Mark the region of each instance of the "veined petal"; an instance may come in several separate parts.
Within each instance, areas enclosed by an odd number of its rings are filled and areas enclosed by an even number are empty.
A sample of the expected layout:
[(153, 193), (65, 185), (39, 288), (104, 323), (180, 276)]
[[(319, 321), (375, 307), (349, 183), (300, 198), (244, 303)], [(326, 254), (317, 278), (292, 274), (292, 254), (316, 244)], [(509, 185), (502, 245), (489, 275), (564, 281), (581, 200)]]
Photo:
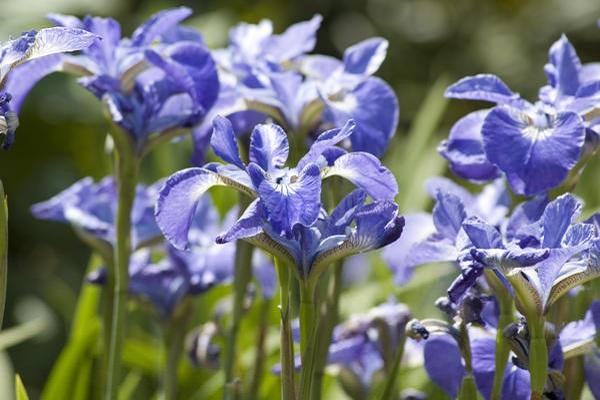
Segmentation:
[(262, 232), (263, 218), (262, 211), (260, 208), (260, 199), (255, 199), (247, 208), (237, 221), (224, 233), (217, 236), (216, 241), (217, 243), (222, 244), (236, 240), (245, 238), (257, 235)]
[(583, 320), (574, 321), (567, 324), (560, 332), (559, 339), (565, 358), (568, 358), (587, 353), (595, 347), (594, 339), (597, 332), (597, 328), (595, 322), (594, 313), (600, 313), (600, 301), (596, 300), (590, 306)]
[(337, 128), (326, 131), (320, 134), (311, 146), (307, 154), (303, 156), (297, 164), (297, 168), (301, 169), (309, 163), (319, 163), (318, 161), (324, 151), (339, 143), (353, 134), (356, 125), (353, 120), (348, 120), (343, 126), (342, 128)]
[(380, 248), (389, 244), (395, 241), (399, 238), (404, 226), (404, 218), (398, 215), (398, 207), (395, 203), (387, 201), (378, 201), (364, 206), (355, 214), (356, 230), (351, 236), (350, 241), (357, 247), (363, 251)]
[(546, 127), (540, 122), (533, 122), (530, 116), (514, 108), (496, 107), (488, 115), (485, 120), (482, 131), (485, 152), (489, 160), (500, 168), (505, 173), (512, 188), (517, 194), (533, 195), (549, 190), (560, 184), (565, 178), (578, 161), (585, 138), (585, 131), (581, 118), (575, 113), (559, 113), (555, 116), (536, 116), (548, 119)]
[(48, 13), (46, 18), (55, 25), (65, 27), (82, 29), (83, 25), (82, 21), (78, 18), (74, 16), (67, 15), (56, 13)]
[(480, 248), (488, 248), (486, 249), (500, 248), (504, 247), (502, 241), (502, 237), (498, 229), (486, 223), (482, 220), (476, 217), (471, 217), (463, 222), (462, 227), (475, 247)]
[(384, 60), (386, 56), (387, 50), (389, 44), (387, 40), (378, 37), (374, 37), (360, 42), (350, 47), (345, 50), (343, 59), (345, 72), (352, 74), (367, 75), (372, 75), (377, 71)]
[(343, 94), (340, 98), (325, 99), (327, 107), (324, 112), (324, 118), (338, 127), (343, 124), (349, 119), (353, 119), (356, 123), (355, 133), (350, 138), (353, 151), (365, 151), (379, 157), (385, 152), (390, 140), (395, 133), (399, 117), (399, 105), (395, 93), (387, 83), (376, 77), (369, 77), (350, 92)]
[(345, 154), (336, 159), (332, 166), (324, 169), (323, 174), (323, 178), (334, 176), (339, 176), (348, 180), (358, 187), (364, 190), (373, 198), (377, 200), (393, 200), (398, 192), (398, 188), (396, 180), (393, 174), (374, 156), (368, 153), (360, 152), (354, 152)]
[[(506, 230), (508, 240), (519, 239), (525, 234), (526, 235), (531, 234), (531, 229), (526, 229), (529, 227), (541, 218), (545, 210), (549, 200), (547, 195), (540, 195), (526, 202), (519, 204), (513, 212), (508, 221)], [(541, 240), (542, 229), (540, 224), (536, 224), (535, 231), (535, 236)]]
[(70, 52), (84, 49), (91, 45), (98, 37), (95, 35), (82, 29), (58, 27), (52, 27), (40, 30), (35, 36), (35, 40), (28, 49), (24, 57), (18, 62), (22, 62), (58, 53)]
[(320, 197), (321, 191), (320, 169), (314, 164), (309, 164), (296, 176), (288, 177), (290, 182), (272, 182), (266, 179), (265, 172), (256, 164), (251, 162), (248, 167), (248, 172), (263, 204), (265, 209), (266, 216), (273, 229), (278, 235), (287, 236), (291, 235), (292, 229), (298, 224), (306, 226), (312, 225), (318, 217), (321, 207)]
[(235, 183), (228, 179), (209, 170), (201, 168), (189, 168), (179, 171), (168, 178), (160, 191), (155, 213), (157, 224), (167, 239), (175, 248), (184, 249), (188, 247), (188, 232), (193, 221), (199, 200), (206, 191), (214, 186), (230, 186), (251, 195), (252, 190)]
[(488, 161), (483, 148), (483, 140), (481, 132), (485, 118), (490, 110), (480, 110), (468, 114), (456, 122), (451, 129), (448, 140), (444, 140), (438, 148), (438, 152), (450, 163), (450, 167), (454, 173), (463, 178), (475, 181), (484, 181), (493, 179), (499, 176), (499, 169)]
[(137, 47), (151, 44), (155, 39), (175, 26), (192, 14), (192, 10), (186, 7), (179, 7), (160, 11), (153, 15), (135, 30), (131, 37), (132, 45)]
[(474, 259), (487, 266), (500, 269), (502, 271), (518, 268), (531, 267), (549, 258), (552, 252), (548, 249), (526, 248), (522, 249), (517, 246), (513, 246), (508, 249), (471, 249), (470, 254)]
[(360, 189), (356, 189), (346, 196), (335, 208), (331, 213), (328, 221), (327, 222), (327, 233), (325, 236), (340, 234), (344, 234), (346, 229), (352, 222), (359, 207), (363, 205), (367, 197), (367, 193)]
[(463, 78), (446, 89), (445, 96), (451, 98), (487, 101), (500, 104), (513, 102), (519, 99), (519, 95), (511, 91), (505, 83), (501, 79), (494, 75), (488, 74), (478, 74), (480, 75), (470, 76)]
[(255, 127), (251, 135), (250, 143), (249, 158), (251, 162), (255, 163), (263, 169), (268, 172), (284, 166), (289, 154), (289, 144), (287, 136), (283, 129), (279, 126), (275, 124), (260, 124)]
[(452, 398), (456, 397), (465, 372), (460, 351), (456, 341), (449, 335), (435, 335), (427, 339), (424, 346), (424, 365), (427, 372), (432, 381), (442, 389), (446, 394)]
[(213, 121), (213, 132), (210, 140), (211, 146), (215, 152), (215, 154), (225, 161), (229, 163), (233, 164), (242, 169), (246, 168), (240, 157), (235, 135), (230, 121), (226, 118), (217, 115)]

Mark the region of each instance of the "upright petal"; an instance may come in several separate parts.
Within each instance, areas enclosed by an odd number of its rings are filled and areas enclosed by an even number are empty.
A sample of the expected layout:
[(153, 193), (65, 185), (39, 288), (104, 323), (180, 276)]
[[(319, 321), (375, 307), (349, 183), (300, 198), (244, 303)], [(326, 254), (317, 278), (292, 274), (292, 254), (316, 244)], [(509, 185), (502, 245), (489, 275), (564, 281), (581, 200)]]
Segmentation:
[(364, 204), (367, 196), (366, 192), (360, 189), (356, 189), (345, 197), (334, 209), (331, 213), (328, 221), (327, 222), (327, 233), (323, 236), (327, 236), (344, 234), (346, 229), (352, 222), (358, 209)]
[(501, 79), (494, 75), (488, 74), (480, 74), (478, 75), (465, 77), (448, 87), (444, 96), (451, 98), (487, 101), (500, 104), (510, 103), (519, 99), (519, 95), (511, 91), (505, 83)]
[[(508, 240), (521, 239), (523, 234), (527, 234), (531, 233), (529, 229), (527, 229), (523, 232), (525, 228), (533, 224), (541, 218), (548, 203), (548, 197), (545, 195), (541, 195), (518, 205), (513, 212), (508, 221), (506, 230)], [(535, 230), (539, 232), (535, 234), (536, 238), (541, 240), (541, 223), (537, 229)]]
[(575, 96), (580, 84), (579, 75), (581, 68), (581, 63), (573, 47), (564, 34), (561, 38), (552, 45), (549, 51), (549, 63), (545, 67), (545, 71), (550, 85), (556, 89), (558, 96)]
[(268, 172), (284, 166), (289, 154), (289, 144), (287, 136), (283, 129), (279, 126), (275, 124), (260, 124), (255, 127), (251, 135), (250, 143), (249, 158), (251, 162), (255, 163), (263, 169)]
[(151, 44), (155, 39), (175, 26), (192, 14), (192, 10), (186, 7), (179, 7), (177, 8), (163, 10), (153, 15), (135, 30), (131, 37), (132, 45), (137, 47)]
[(565, 234), (571, 225), (581, 213), (582, 205), (573, 195), (567, 193), (550, 202), (547, 206), (542, 217), (543, 223), (543, 230), (542, 247), (555, 248), (560, 247), (561, 242)]
[(450, 167), (455, 174), (463, 178), (475, 181), (484, 181), (496, 178), (499, 174), (497, 167), (490, 163), (485, 154), (483, 147), (483, 140), (481, 132), (485, 118), (489, 111), (487, 110), (481, 110), (470, 113), (456, 122), (451, 129), (448, 139), (443, 141), (438, 148), (438, 152), (450, 163)]
[(265, 49), (268, 54), (280, 62), (291, 60), (296, 57), (309, 52), (313, 50), (316, 43), (316, 31), (319, 29), (322, 19), (321, 15), (317, 14), (309, 20), (294, 24), (288, 27), (286, 31), (281, 34), (272, 36), (268, 38), (265, 45)]
[(398, 192), (398, 186), (395, 178), (391, 171), (381, 164), (380, 160), (371, 154), (362, 152), (355, 152), (345, 154), (336, 159), (332, 166), (325, 168), (323, 177), (340, 176), (348, 180), (358, 187), (364, 190), (373, 198), (379, 200), (393, 200)]
[(360, 42), (346, 49), (343, 56), (344, 68), (345, 72), (352, 74), (367, 75), (372, 75), (377, 71), (384, 60), (386, 56), (387, 50), (389, 44), (387, 40), (378, 37), (374, 37)]
[(211, 146), (217, 156), (229, 163), (233, 164), (242, 169), (245, 169), (245, 165), (240, 158), (238, 147), (231, 123), (228, 119), (217, 115), (213, 121), (213, 132), (210, 141)]
[(323, 152), (341, 142), (352, 135), (356, 126), (355, 122), (352, 120), (348, 120), (343, 126), (342, 128), (331, 129), (320, 134), (311, 146), (308, 152), (300, 160), (297, 165), (297, 169), (301, 169), (309, 163), (315, 163), (320, 164), (319, 159), (323, 153)]
[(534, 122), (530, 116), (514, 108), (496, 107), (488, 115), (485, 120), (482, 131), (484, 142), (484, 149), (489, 160), (505, 172), (512, 188), (517, 194), (533, 195), (552, 189), (561, 183), (578, 161), (585, 138), (585, 130), (580, 117), (573, 113), (558, 113), (555, 117), (537, 115), (536, 118), (548, 119), (545, 121)]
[(452, 242), (454, 242), (456, 238), (464, 220), (467, 216), (463, 205), (459, 198), (451, 194), (438, 192), (436, 198), (436, 204), (434, 207), (432, 215), (434, 224), (437, 230), (443, 237), (448, 239)]
[(488, 224), (476, 217), (471, 217), (463, 222), (462, 227), (475, 247), (491, 249), (496, 248), (503, 248), (502, 238), (498, 229)]

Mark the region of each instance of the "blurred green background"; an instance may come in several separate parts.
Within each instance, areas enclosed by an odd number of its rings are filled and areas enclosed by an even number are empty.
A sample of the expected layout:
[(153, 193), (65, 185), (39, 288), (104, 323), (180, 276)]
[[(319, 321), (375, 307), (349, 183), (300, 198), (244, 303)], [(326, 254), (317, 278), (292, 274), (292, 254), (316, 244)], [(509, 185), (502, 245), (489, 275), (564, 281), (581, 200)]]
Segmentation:
[[(385, 37), (390, 43), (387, 59), (379, 73), (396, 90), (401, 106), (399, 131), (385, 160), (398, 176), (402, 192), (399, 199), (403, 212), (425, 209), (430, 206), (422, 188), (425, 177), (446, 173), (445, 162), (436, 154), (435, 147), (458, 117), (483, 105), (458, 101), (446, 102), (441, 95), (446, 85), (465, 75), (486, 72), (498, 74), (513, 90), (532, 98), (545, 80), (543, 69), (549, 47), (564, 31), (575, 46), (583, 62), (600, 61), (600, 30), (595, 26), (600, 14), (600, 3), (596, 0), (451, 0), (347, 0), (259, 1), (237, 0), (171, 2), (151, 0), (0, 0), (0, 38), (4, 40), (24, 30), (50, 25), (43, 18), (49, 12), (113, 16), (121, 23), (127, 35), (149, 15), (163, 8), (185, 4), (195, 10), (187, 24), (200, 29), (211, 48), (223, 46), (227, 40), (227, 29), (239, 21), (256, 22), (262, 18), (272, 19), (278, 32), (293, 23), (320, 13), (324, 17), (315, 52), (339, 56), (347, 46), (373, 35)], [(10, 216), (9, 283), (5, 327), (42, 315), (45, 322), (43, 333), (32, 340), (11, 348), (8, 353), (14, 367), (23, 377), (32, 398), (37, 398), (52, 365), (65, 341), (89, 253), (67, 226), (33, 219), (29, 212), (30, 205), (51, 196), (84, 176), (101, 177), (110, 171), (104, 147), (107, 126), (97, 101), (69, 77), (56, 74), (44, 80), (31, 93), (22, 111), (16, 144), (11, 151), (0, 154), (0, 175), (9, 198)], [(403, 298), (409, 291), (393, 288), (386, 270), (380, 267), (372, 277), (372, 283), (347, 294), (342, 301), (344, 310), (367, 307), (395, 292), (415, 310), (422, 310), (441, 294), (440, 288), (419, 281), (411, 283), (415, 296)], [(185, 166), (190, 144), (181, 143), (157, 154), (144, 165), (144, 176), (150, 181)], [(587, 169), (576, 192), (587, 201), (588, 211), (600, 206), (600, 191), (596, 190), (600, 172), (600, 164)], [(417, 289), (423, 283), (428, 290)]]

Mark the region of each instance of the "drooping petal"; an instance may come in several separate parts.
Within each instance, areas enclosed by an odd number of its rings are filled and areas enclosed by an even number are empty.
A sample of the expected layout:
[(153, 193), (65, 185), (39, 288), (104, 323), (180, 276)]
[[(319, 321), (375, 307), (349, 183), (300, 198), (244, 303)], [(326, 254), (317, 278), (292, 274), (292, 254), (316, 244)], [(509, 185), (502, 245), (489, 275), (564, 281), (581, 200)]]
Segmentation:
[(521, 268), (533, 266), (550, 258), (552, 252), (548, 249), (525, 248), (523, 249), (517, 246), (512, 246), (507, 249), (471, 249), (470, 253), (473, 258), (484, 265), (494, 268), (505, 269)]
[(180, 171), (170, 176), (166, 181), (163, 187), (160, 191), (156, 207), (156, 221), (161, 230), (169, 242), (177, 249), (185, 249), (188, 245), (188, 232), (193, 221), (199, 200), (209, 188), (219, 185), (226, 185), (219, 175), (209, 170), (200, 168), (189, 168)]
[(547, 116), (537, 117), (548, 118), (547, 122), (533, 122), (530, 116), (514, 108), (496, 107), (488, 115), (485, 120), (482, 131), (484, 142), (484, 149), (489, 160), (496, 165), (505, 173), (512, 188), (517, 194), (533, 195), (549, 190), (560, 184), (565, 178), (578, 161), (585, 138), (585, 130), (580, 117), (574, 113), (558, 113), (555, 117)]
[(437, 192), (436, 203), (433, 210), (433, 222), (438, 232), (444, 237), (454, 242), (456, 238), (464, 220), (467, 217), (464, 206), (458, 197), (448, 193)]
[(323, 117), (335, 125), (340, 126), (350, 119), (356, 121), (356, 128), (351, 140), (353, 151), (365, 151), (380, 157), (386, 150), (390, 140), (396, 130), (399, 117), (399, 105), (395, 94), (388, 84), (376, 77), (371, 77), (358, 85), (350, 92), (338, 98), (326, 99), (327, 108)]
[(398, 192), (398, 188), (396, 180), (393, 174), (374, 156), (368, 153), (360, 152), (351, 152), (343, 155), (336, 159), (332, 166), (325, 169), (324, 174), (324, 178), (332, 176), (339, 176), (348, 180), (358, 187), (364, 190), (373, 198), (379, 200), (393, 200)]
[(247, 208), (237, 221), (224, 233), (217, 236), (216, 241), (217, 243), (221, 244), (248, 237), (254, 236), (262, 232), (263, 218), (263, 214), (259, 203), (261, 199), (255, 199)]
[(264, 170), (268, 172), (284, 166), (289, 154), (289, 144), (287, 136), (283, 129), (279, 126), (275, 124), (260, 124), (255, 127), (251, 135), (250, 144), (249, 157), (250, 161), (257, 164)]
[(95, 40), (85, 52), (93, 61), (95, 70), (93, 72), (98, 75), (107, 75), (116, 78), (118, 74), (114, 61), (117, 56), (117, 49), (120, 43), (121, 37), (121, 28), (119, 23), (112, 18), (107, 18), (87, 16), (84, 18), (82, 28), (99, 36), (101, 39)]
[(347, 48), (344, 53), (343, 59), (345, 72), (352, 74), (367, 75), (372, 75), (377, 71), (384, 60), (386, 56), (387, 50), (389, 44), (387, 40), (377, 37), (367, 39)]
[(305, 226), (311, 226), (318, 217), (321, 207), (320, 197), (321, 191), (321, 180), (319, 168), (314, 164), (309, 164), (296, 176), (291, 177), (289, 182), (272, 182), (266, 179), (265, 172), (256, 164), (251, 162), (248, 167), (248, 172), (263, 204), (267, 218), (273, 229), (278, 235), (287, 236), (291, 235), (292, 229), (298, 224)]
[(550, 85), (556, 90), (558, 97), (565, 96), (574, 96), (580, 86), (579, 73), (581, 69), (581, 63), (573, 47), (564, 34), (561, 38), (552, 45), (549, 51), (549, 63), (544, 68)]
[(530, 390), (530, 376), (529, 372), (514, 365), (510, 365), (505, 373), (505, 378), (502, 387), (502, 400), (525, 400), (530, 398), (531, 391)]
[(50, 13), (45, 17), (55, 25), (65, 27), (82, 29), (83, 25), (82, 21), (78, 18), (73, 16), (56, 13)]
[(12, 96), (12, 98), (9, 104), (12, 111), (18, 113), (29, 91), (43, 78), (49, 74), (60, 70), (62, 58), (61, 54), (54, 54), (42, 58), (36, 59), (18, 66), (12, 70), (8, 77), (4, 90)]
[(153, 15), (133, 32), (131, 39), (132, 45), (138, 47), (150, 44), (159, 36), (168, 31), (192, 14), (192, 10), (186, 7), (179, 7), (160, 11)]
[(495, 371), (496, 370), (495, 361), (495, 352), (496, 344), (494, 338), (482, 337), (477, 337), (471, 340), (472, 364), (473, 372), (478, 389), (483, 395), (485, 399), (489, 399), (491, 395)]
[(589, 353), (584, 356), (584, 370), (586, 381), (592, 393), (595, 398), (600, 398), (600, 350), (596, 348)]
[(65, 221), (65, 216), (64, 214), (65, 208), (79, 201), (83, 193), (91, 193), (91, 188), (93, 184), (93, 178), (87, 177), (80, 180), (58, 194), (46, 201), (35, 204), (31, 207), (31, 212), (36, 218), (59, 221)]
[(230, 121), (226, 118), (217, 115), (213, 121), (213, 132), (210, 141), (211, 146), (215, 152), (215, 154), (225, 161), (229, 163), (233, 164), (242, 169), (246, 168), (240, 157), (235, 135)]
[(480, 75), (470, 76), (463, 78), (446, 89), (445, 96), (451, 98), (487, 101), (500, 104), (513, 102), (519, 99), (519, 95), (511, 91), (505, 83), (501, 79), (494, 75), (488, 74), (478, 74)]
[(485, 154), (483, 147), (483, 140), (481, 132), (485, 118), (488, 114), (488, 110), (480, 110), (468, 114), (456, 122), (451, 129), (448, 139), (443, 141), (438, 148), (438, 152), (450, 163), (450, 167), (455, 174), (463, 178), (475, 181), (484, 181), (496, 178), (499, 174), (497, 167), (490, 163)]
[(386, 201), (378, 201), (364, 206), (355, 214), (356, 230), (351, 236), (351, 241), (355, 246), (363, 251), (380, 248), (393, 242), (400, 237), (404, 224), (404, 218), (397, 215), (398, 207), (395, 203)]
[(585, 315), (583, 320), (574, 321), (567, 324), (564, 327), (560, 332), (559, 338), (561, 346), (566, 358), (576, 355), (585, 353), (594, 347), (594, 338), (597, 332), (597, 329), (594, 316), (594, 311), (599, 312), (600, 310), (600, 301), (594, 301)]
[(465, 372), (460, 351), (456, 342), (450, 335), (435, 335), (425, 341), (424, 350), (424, 362), (425, 368), (431, 380), (441, 388), (446, 394), (452, 398), (456, 397)]

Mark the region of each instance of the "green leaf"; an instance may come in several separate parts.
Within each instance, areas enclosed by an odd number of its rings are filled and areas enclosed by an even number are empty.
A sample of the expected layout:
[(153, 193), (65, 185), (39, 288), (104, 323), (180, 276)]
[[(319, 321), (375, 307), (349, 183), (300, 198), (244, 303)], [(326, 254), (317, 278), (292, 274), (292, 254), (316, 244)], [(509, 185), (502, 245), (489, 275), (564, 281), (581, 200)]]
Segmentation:
[(43, 318), (36, 318), (32, 320), (11, 328), (6, 329), (0, 333), (0, 351), (15, 345), (32, 338), (44, 332), (48, 327), (48, 322)]
[(15, 387), (16, 399), (19, 400), (29, 400), (26, 390), (20, 377), (17, 373), (15, 376)]
[[(59, 356), (52, 369), (41, 396), (42, 399), (74, 398), (75, 394), (84, 390), (72, 384), (80, 379), (85, 379), (85, 370), (87, 361), (91, 365), (94, 355), (94, 351), (100, 332), (100, 321), (96, 314), (100, 300), (100, 288), (88, 284), (84, 281), (82, 286), (73, 321), (69, 340)], [(88, 265), (87, 272), (94, 270), (101, 265), (101, 258), (97, 255), (93, 254)]]
[(8, 209), (3, 187), (1, 180), (0, 182), (0, 328), (1, 330), (3, 319), (6, 299), (7, 277), (8, 251)]

